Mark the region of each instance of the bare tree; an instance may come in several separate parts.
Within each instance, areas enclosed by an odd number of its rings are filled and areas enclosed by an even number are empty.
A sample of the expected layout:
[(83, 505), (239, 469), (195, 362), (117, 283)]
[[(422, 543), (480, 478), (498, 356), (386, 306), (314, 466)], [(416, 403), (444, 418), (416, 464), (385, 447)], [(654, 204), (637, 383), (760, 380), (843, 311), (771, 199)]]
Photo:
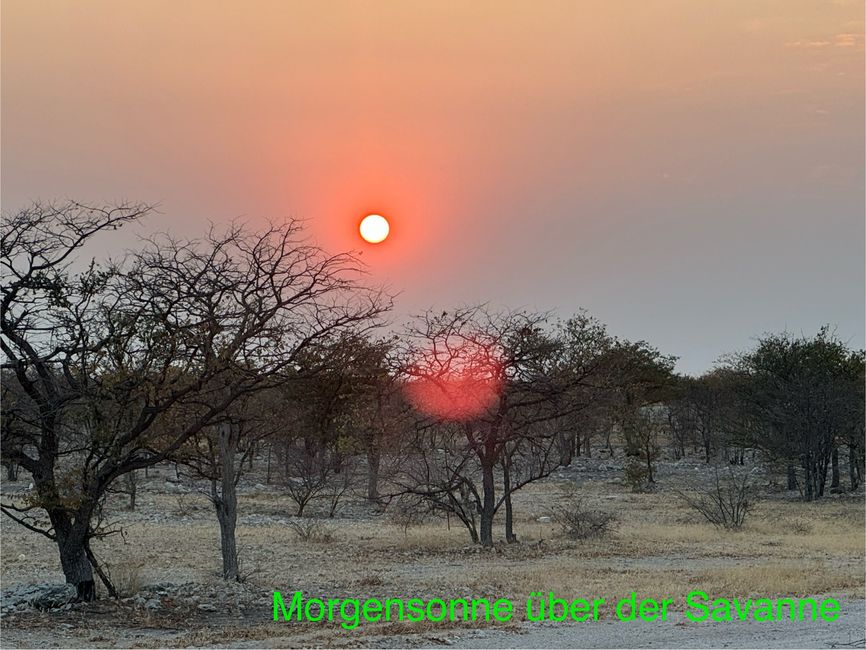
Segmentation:
[(274, 408), (273, 390), (263, 390), (240, 397), (227, 411), (223, 420), (202, 429), (188, 440), (174, 456), (175, 460), (192, 469), (195, 476), (206, 479), (210, 484), (206, 495), (214, 507), (219, 525), (224, 580), (239, 580), (239, 556), (236, 539), (237, 511), (238, 505), (237, 486), (244, 472), (244, 466), (255, 452), (258, 443), (274, 434), (279, 427), (280, 419)]
[[(417, 410), (429, 420), (420, 428), (431, 432), (430, 448), (416, 446), (414, 473), (408, 472), (403, 488), (430, 500), (437, 508), (455, 514), (466, 525), (471, 537), (488, 546), (493, 544), (493, 520), (500, 507), (506, 510), (506, 540), (515, 541), (511, 503), (513, 492), (548, 475), (560, 462), (556, 431), (549, 423), (587, 407), (586, 394), (579, 391), (599, 369), (596, 342), (600, 326), (590, 319), (569, 321), (563, 329), (572, 336), (559, 336), (545, 329), (546, 316), (521, 312), (491, 312), (482, 307), (469, 307), (439, 314), (427, 312), (409, 328), (405, 353), (406, 392)], [(467, 504), (474, 504), (480, 522), (475, 534), (475, 514)], [(497, 471), (501, 472), (502, 486), (498, 488)]]
[[(29, 503), (2, 503), (3, 512), (28, 528), (57, 542), (66, 582), (75, 585), (80, 599), (94, 599), (93, 566), (97, 563), (89, 542), (101, 533), (101, 505), (108, 488), (118, 477), (169, 458), (191, 437), (223, 420), (226, 410), (240, 397), (259, 390), (292, 366), (299, 352), (321, 337), (356, 323), (373, 323), (389, 303), (381, 292), (360, 289), (356, 280), (361, 267), (351, 255), (328, 255), (300, 239), (300, 224), (293, 222), (256, 232), (235, 225), (223, 232), (211, 230), (199, 241), (179, 241), (166, 236), (153, 239), (124, 265), (91, 263), (76, 273), (73, 263), (93, 236), (136, 220), (149, 212), (146, 206), (95, 208), (72, 203), (58, 206), (37, 205), (4, 218), (2, 240), (3, 285), (0, 306), (0, 348), (28, 403), (21, 411), (29, 424), (9, 441), (3, 439), (3, 454), (32, 474), (36, 495)], [(47, 522), (33, 514), (41, 510), (49, 517)]]

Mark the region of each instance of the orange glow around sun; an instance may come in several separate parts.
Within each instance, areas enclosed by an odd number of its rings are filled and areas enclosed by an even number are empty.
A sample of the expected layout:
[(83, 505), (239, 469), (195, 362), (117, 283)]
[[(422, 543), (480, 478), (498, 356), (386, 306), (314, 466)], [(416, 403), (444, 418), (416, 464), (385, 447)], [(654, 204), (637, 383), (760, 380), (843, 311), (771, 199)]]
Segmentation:
[(501, 394), (503, 386), (503, 371), (497, 348), (473, 342), (438, 341), (438, 345), (423, 353), (417, 363), (411, 367), (409, 373), (412, 378), (404, 385), (404, 391), (410, 403), (418, 410), (437, 419), (449, 421), (465, 421), (480, 417), (493, 406)]
[(388, 237), (390, 230), (390, 226), (388, 220), (380, 215), (372, 214), (367, 216), (361, 221), (359, 229), (362, 238), (369, 243), (377, 244), (383, 241)]

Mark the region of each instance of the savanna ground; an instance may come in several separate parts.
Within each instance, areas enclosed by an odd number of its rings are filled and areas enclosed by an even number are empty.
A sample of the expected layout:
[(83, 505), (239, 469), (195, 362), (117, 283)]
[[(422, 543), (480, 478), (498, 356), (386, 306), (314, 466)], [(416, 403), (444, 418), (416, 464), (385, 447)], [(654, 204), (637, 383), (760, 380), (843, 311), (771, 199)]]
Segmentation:
[[(564, 647), (649, 646), (805, 647), (864, 646), (864, 494), (832, 496), (816, 503), (802, 503), (762, 473), (758, 503), (740, 532), (721, 531), (703, 522), (674, 492), (705, 480), (706, 468), (694, 459), (659, 463), (658, 488), (651, 493), (633, 493), (623, 484), (621, 460), (580, 458), (548, 479), (528, 487), (515, 497), (517, 543), (486, 550), (469, 544), (466, 530), (456, 521), (434, 520), (404, 529), (384, 514), (351, 499), (334, 519), (323, 518), (319, 538), (305, 542), (288, 526), (296, 507), (277, 485), (263, 486), (260, 476), (251, 476), (241, 488), (238, 534), (244, 583), (227, 585), (220, 580), (219, 532), (211, 506), (188, 480), (184, 491), (164, 480), (175, 476), (174, 468), (158, 467), (142, 478), (135, 512), (124, 511), (125, 497), (115, 496), (109, 511), (125, 532), (94, 543), (125, 597), (120, 603), (109, 599), (47, 611), (23, 608), (2, 615), (2, 647), (377, 646)], [(683, 599), (693, 589), (724, 598), (832, 595), (842, 601), (843, 617), (834, 623), (801, 622), (698, 624), (677, 620), (651, 623), (613, 621), (542, 624), (520, 620), (528, 594), (539, 591), (570, 599), (604, 597), (609, 604), (636, 591), (642, 597)], [(509, 623), (363, 623), (353, 631), (341, 630), (339, 623), (273, 622), (272, 591), (328, 598), (510, 598), (515, 604), (516, 620)], [(2, 587), (5, 592), (27, 583), (63, 582), (53, 543), (2, 518)], [(583, 497), (587, 505), (616, 514), (616, 528), (608, 537), (577, 542), (563, 538), (557, 525), (545, 519), (570, 490)], [(4, 498), (26, 489), (28, 478), (16, 484), (3, 483)]]

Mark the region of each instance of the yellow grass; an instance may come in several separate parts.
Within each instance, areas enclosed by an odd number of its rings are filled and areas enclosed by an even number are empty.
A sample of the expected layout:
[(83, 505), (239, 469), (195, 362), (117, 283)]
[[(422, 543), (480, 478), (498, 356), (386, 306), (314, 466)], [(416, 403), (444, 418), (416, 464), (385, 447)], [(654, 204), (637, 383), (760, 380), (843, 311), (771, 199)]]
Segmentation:
[[(333, 541), (301, 543), (285, 524), (238, 525), (238, 540), (243, 567), (260, 569), (250, 581), (264, 592), (301, 590), (310, 597), (486, 597), (511, 599), (520, 614), (530, 592), (550, 593), (567, 599), (604, 597), (608, 604), (635, 592), (642, 598), (682, 598), (690, 591), (701, 590), (713, 597), (834, 595), (864, 597), (864, 513), (862, 499), (832, 499), (815, 505), (780, 499), (761, 501), (741, 532), (721, 531), (702, 521), (670, 493), (636, 495), (610, 487), (585, 491), (586, 504), (616, 513), (619, 522), (610, 537), (583, 541), (564, 540), (555, 524), (536, 521), (560, 500), (558, 492), (549, 485), (533, 485), (516, 500), (516, 529), (521, 543), (484, 550), (470, 544), (466, 530), (452, 518), (450, 531), (441, 519), (403, 530), (386, 516), (327, 520)], [(206, 499), (192, 495), (184, 501), (187, 520), (141, 521), (133, 514), (125, 525), (126, 540), (117, 535), (94, 543), (96, 553), (122, 574), (125, 567), (136, 567), (126, 582), (144, 585), (168, 580), (174, 582), (195, 581), (219, 583), (220, 566), (218, 525)], [(2, 519), (2, 573), (4, 583), (62, 580), (53, 543)], [(295, 512), (289, 499), (277, 493), (245, 496), (242, 515), (253, 513), (284, 517)], [(339, 630), (318, 630), (314, 635), (291, 638), (311, 645), (339, 643)], [(178, 507), (176, 496), (151, 494), (150, 511), (171, 512)], [(197, 639), (187, 635), (177, 642), (196, 645)], [(255, 639), (257, 630), (243, 627), (243, 634)], [(385, 633), (372, 627), (363, 634)], [(497, 535), (501, 535), (501, 521), (497, 521)]]

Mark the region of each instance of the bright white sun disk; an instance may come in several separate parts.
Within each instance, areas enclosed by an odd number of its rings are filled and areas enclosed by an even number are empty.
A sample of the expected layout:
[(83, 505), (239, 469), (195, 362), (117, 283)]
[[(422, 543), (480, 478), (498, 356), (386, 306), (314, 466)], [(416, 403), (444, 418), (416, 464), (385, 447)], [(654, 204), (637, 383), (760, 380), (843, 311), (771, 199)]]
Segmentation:
[(389, 222), (381, 215), (372, 214), (367, 216), (361, 221), (360, 228), (360, 233), (363, 239), (370, 243), (379, 243), (383, 241), (388, 237), (390, 230)]

